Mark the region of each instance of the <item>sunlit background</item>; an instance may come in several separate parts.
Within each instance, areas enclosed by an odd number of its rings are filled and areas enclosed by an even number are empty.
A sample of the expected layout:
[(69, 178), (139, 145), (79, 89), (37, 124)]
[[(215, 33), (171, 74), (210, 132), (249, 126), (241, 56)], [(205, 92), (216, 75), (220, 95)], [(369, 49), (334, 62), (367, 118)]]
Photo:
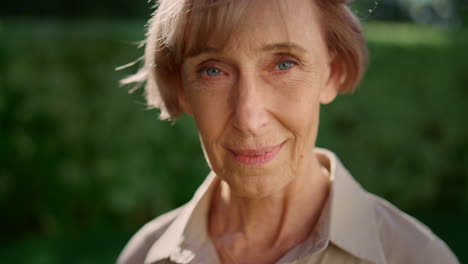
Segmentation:
[[(115, 72), (115, 68), (141, 56), (143, 51), (137, 48), (138, 42), (144, 39), (144, 25), (151, 12), (147, 1), (111, 0), (60, 1), (56, 0), (28, 1), (3, 1), (0, 10), (0, 258), (2, 263), (35, 263), (39, 264), (78, 263), (114, 263), (119, 252), (133, 233), (146, 222), (160, 214), (188, 201), (209, 170), (204, 161), (192, 120), (185, 116), (174, 125), (157, 120), (157, 110), (146, 110), (141, 89), (129, 95), (127, 87), (119, 87), (117, 80), (134, 72), (137, 67)], [(318, 145), (334, 150), (364, 188), (385, 198), (425, 223), (452, 248), (463, 263), (468, 263), (468, 128), (468, 0), (356, 0), (351, 7), (363, 21), (371, 53), (370, 69), (358, 91), (353, 95), (340, 96), (334, 103), (323, 108)]]

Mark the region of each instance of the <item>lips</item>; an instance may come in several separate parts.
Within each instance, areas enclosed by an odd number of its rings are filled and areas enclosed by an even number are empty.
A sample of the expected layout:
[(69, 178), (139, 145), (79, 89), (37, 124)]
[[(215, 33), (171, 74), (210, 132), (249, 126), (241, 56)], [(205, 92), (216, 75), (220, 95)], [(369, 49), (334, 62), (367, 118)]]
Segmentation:
[(228, 148), (233, 155), (236, 161), (245, 166), (258, 167), (265, 165), (275, 158), (281, 149), (284, 143), (282, 143), (277, 145), (273, 146), (251, 149), (234, 149)]

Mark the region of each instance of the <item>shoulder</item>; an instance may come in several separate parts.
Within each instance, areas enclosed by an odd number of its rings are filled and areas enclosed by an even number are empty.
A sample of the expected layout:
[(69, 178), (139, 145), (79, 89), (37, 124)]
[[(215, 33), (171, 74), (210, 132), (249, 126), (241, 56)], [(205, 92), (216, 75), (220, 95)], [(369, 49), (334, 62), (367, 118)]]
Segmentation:
[(388, 263), (445, 263), (450, 264), (455, 263), (459, 263), (455, 256), (444, 242), (439, 238), (425, 225), (413, 217), (403, 212), (387, 201), (369, 193), (367, 197), (373, 204), (375, 215), (376, 226), (378, 231), (383, 250)]
[(177, 208), (154, 219), (146, 224), (132, 237), (123, 250), (118, 258), (117, 263), (118, 264), (143, 263), (145, 259), (148, 252), (152, 246), (167, 229), (177, 216), (179, 215), (181, 208)]
[(403, 212), (387, 201), (368, 192), (357, 182), (334, 154), (328, 151), (322, 150), (327, 156), (330, 161), (330, 169), (333, 181), (332, 189), (331, 224), (331, 237), (337, 245), (350, 253), (362, 258), (367, 259), (375, 263), (427, 264), (436, 263), (452, 264), (459, 263), (455, 256), (443, 241), (434, 234), (428, 227), (409, 215)]

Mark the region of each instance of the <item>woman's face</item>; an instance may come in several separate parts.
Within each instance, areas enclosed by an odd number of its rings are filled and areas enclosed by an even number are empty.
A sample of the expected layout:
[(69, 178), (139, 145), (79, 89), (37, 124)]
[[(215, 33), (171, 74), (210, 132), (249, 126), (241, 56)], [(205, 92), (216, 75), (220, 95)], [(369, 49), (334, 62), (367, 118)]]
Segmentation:
[(334, 99), (337, 93), (339, 79), (327, 50), (320, 26), (316, 8), (310, 0), (299, 0), (293, 1), (279, 0), (277, 1), (260, 1), (251, 9), (232, 35), (226, 45), (222, 47), (208, 40), (207, 49), (198, 54), (185, 58), (181, 71), (183, 88), (179, 98), (185, 111), (194, 117), (208, 162), (215, 173), (228, 183), (232, 191), (239, 195), (249, 197), (263, 197), (281, 190), (297, 179), (299, 175), (310, 173), (311, 166), (315, 161), (314, 149), (319, 119), (319, 103), (329, 103)]

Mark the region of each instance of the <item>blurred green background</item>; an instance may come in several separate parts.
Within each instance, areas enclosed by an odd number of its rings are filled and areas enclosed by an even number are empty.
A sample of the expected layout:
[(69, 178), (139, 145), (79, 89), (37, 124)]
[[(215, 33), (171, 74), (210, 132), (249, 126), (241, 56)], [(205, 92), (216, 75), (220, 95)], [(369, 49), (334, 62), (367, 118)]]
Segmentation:
[[(184, 117), (174, 125), (156, 120), (158, 111), (146, 109), (141, 89), (130, 95), (126, 87), (119, 87), (118, 80), (134, 72), (136, 67), (117, 72), (113, 69), (141, 56), (143, 49), (137, 49), (137, 43), (144, 38), (144, 23), (150, 12), (146, 2), (114, 1), (81, 1), (79, 7), (50, 0), (28, 4), (18, 1), (5, 3), (0, 11), (0, 255), (1, 263), (114, 263), (118, 254), (133, 233), (145, 223), (160, 214), (188, 201), (208, 172), (192, 121), (189, 117)], [(411, 8), (398, 2), (381, 0), (376, 7), (375, 1), (357, 1), (352, 8), (363, 20), (371, 54), (370, 69), (356, 94), (340, 96), (334, 103), (323, 108), (317, 145), (334, 150), (342, 161), (367, 190), (382, 196), (425, 223), (450, 246), (463, 263), (468, 263), (467, 229), (468, 217), (468, 53), (467, 4), (463, 1), (446, 1), (454, 7), (449, 15), (441, 15), (434, 11), (429, 15), (418, 17), (412, 13)]]

